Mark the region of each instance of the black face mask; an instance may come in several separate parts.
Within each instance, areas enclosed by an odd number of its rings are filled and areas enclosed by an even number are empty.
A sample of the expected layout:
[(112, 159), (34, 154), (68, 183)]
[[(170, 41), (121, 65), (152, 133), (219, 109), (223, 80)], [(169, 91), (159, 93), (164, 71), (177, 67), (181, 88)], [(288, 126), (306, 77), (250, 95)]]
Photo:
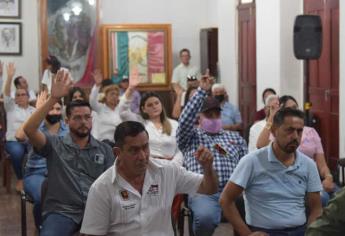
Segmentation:
[(225, 97), (224, 95), (216, 95), (213, 97), (219, 101), (219, 103), (222, 103), (224, 101)]
[(55, 124), (61, 120), (62, 116), (60, 115), (47, 115), (45, 119), (51, 124), (53, 124), (51, 125)]

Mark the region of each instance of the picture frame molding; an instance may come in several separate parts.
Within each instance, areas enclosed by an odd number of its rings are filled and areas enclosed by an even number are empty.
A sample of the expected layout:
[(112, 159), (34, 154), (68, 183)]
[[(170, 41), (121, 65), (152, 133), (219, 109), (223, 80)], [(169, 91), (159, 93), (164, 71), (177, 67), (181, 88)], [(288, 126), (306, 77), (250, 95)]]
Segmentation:
[(21, 14), (22, 8), (21, 10), (22, 6), (22, 2), (21, 1), (23, 0), (13, 0), (15, 1), (19, 2), (18, 3), (17, 15), (10, 16), (4, 15), (0, 15), (0, 19), (21, 19)]
[(105, 78), (110, 78), (111, 76), (109, 73), (110, 70), (109, 65), (110, 56), (109, 58), (109, 40), (108, 38), (109, 32), (116, 31), (126, 31), (130, 32), (137, 31), (163, 31), (165, 35), (164, 39), (165, 39), (164, 53), (165, 63), (165, 83), (158, 84), (150, 83), (141, 84), (138, 86), (138, 90), (143, 91), (167, 91), (171, 89), (170, 84), (171, 84), (172, 66), (172, 49), (171, 24), (106, 24), (101, 26), (101, 33), (102, 63), (102, 72)]
[(19, 29), (18, 32), (18, 36), (19, 40), (18, 43), (19, 43), (18, 47), (18, 51), (16, 52), (1, 52), (0, 50), (0, 55), (13, 56), (21, 56), (22, 54), (22, 41), (23, 43), (22, 36), (22, 23), (20, 22), (0, 22), (0, 26), (3, 25), (18, 25)]

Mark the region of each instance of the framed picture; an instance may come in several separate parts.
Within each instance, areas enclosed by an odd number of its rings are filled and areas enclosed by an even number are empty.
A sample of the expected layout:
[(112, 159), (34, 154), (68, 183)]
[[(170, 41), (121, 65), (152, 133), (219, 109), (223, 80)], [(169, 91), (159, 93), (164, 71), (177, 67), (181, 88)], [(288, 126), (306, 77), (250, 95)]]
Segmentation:
[(20, 18), (21, 10), (21, 0), (0, 0), (0, 18)]
[(67, 68), (71, 73), (74, 84), (81, 87), (90, 87), (94, 82), (91, 75), (96, 66), (97, 55), (98, 9), (98, 0), (79, 1), (73, 0), (40, 0), (41, 32), (41, 41), (42, 69), (47, 67), (45, 60), (48, 55), (53, 55), (61, 62), (61, 66)]
[(21, 23), (15, 22), (0, 22), (0, 55), (21, 55), (22, 53), (22, 41), (21, 36), (22, 32), (21, 27)]
[(140, 90), (166, 90), (170, 89), (171, 66), (171, 24), (141, 24), (139, 25), (103, 25), (101, 29), (102, 35), (103, 73), (106, 78), (111, 78), (115, 83), (119, 83), (125, 76), (131, 78), (131, 73), (134, 69), (138, 70), (141, 79)]

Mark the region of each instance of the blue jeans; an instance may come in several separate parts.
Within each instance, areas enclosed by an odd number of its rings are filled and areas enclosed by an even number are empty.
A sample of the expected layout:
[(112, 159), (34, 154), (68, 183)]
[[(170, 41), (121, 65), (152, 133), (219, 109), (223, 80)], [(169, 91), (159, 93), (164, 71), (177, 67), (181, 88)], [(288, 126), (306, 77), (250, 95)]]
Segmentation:
[(221, 208), (219, 202), (220, 192), (212, 195), (196, 194), (188, 199), (188, 204), (193, 213), (193, 230), (195, 235), (200, 236), (210, 236), (214, 233), (215, 229), (221, 221)]
[(251, 226), (248, 227), (254, 232), (257, 231), (265, 232), (271, 236), (304, 236), (305, 234), (306, 229), (306, 225), (302, 225), (304, 226), (300, 226), (292, 228), (283, 229), (279, 230), (273, 229), (267, 229)]
[(80, 230), (80, 224), (75, 223), (72, 219), (63, 215), (56, 213), (50, 213), (45, 216), (45, 217), (43, 221), (42, 229), (40, 233), (40, 236), (73, 236), (74, 234)]
[(27, 148), (27, 144), (15, 141), (7, 141), (5, 144), (5, 148), (6, 152), (10, 155), (12, 165), (14, 169), (17, 179), (20, 180), (23, 178), (23, 169), (22, 171), (23, 160), (26, 153)]
[(34, 203), (33, 212), (36, 227), (39, 229), (42, 222), (41, 221), (41, 188), (42, 184), (46, 177), (45, 175), (47, 170), (43, 167), (44, 168), (26, 168), (25, 172), (24, 181), (24, 191), (32, 198)]

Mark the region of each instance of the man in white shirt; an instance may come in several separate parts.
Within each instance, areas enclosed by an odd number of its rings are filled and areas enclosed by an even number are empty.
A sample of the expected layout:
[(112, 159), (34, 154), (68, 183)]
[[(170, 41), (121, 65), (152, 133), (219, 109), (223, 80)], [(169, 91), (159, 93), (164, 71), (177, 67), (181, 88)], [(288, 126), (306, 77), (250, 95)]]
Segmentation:
[[(29, 102), (35, 102), (36, 100), (36, 95), (34, 91), (33, 90), (29, 90), (28, 84), (26, 79), (22, 76), (17, 76), (14, 80), (14, 85), (16, 89), (25, 89), (29, 94)], [(11, 97), (14, 98), (15, 98), (15, 91), (12, 91), (11, 93)]]
[(110, 168), (95, 181), (89, 192), (82, 226), (81, 233), (88, 235), (119, 235), (123, 236), (128, 235), (139, 235), (143, 236), (148, 235), (156, 236), (167, 235), (174, 235), (171, 222), (171, 207), (175, 195), (179, 193), (193, 194), (197, 192), (199, 193), (210, 194), (217, 192), (217, 176), (213, 168), (213, 157), (210, 151), (202, 146), (196, 151), (195, 156), (198, 161), (204, 170), (204, 175), (202, 175), (190, 172), (172, 162), (150, 158), (149, 143), (149, 139), (148, 134), (144, 127), (141, 123), (133, 121), (122, 122), (117, 128), (114, 137), (116, 146), (113, 150), (117, 158), (115, 166)]
[[(267, 97), (265, 101), (265, 108), (266, 118), (255, 123), (254, 123), (250, 129), (249, 137), (248, 150), (250, 152), (257, 150), (257, 141), (263, 129), (270, 129), (270, 125), (272, 124), (272, 120), (276, 111), (279, 109), (279, 96), (274, 94), (273, 94)], [(267, 120), (268, 122), (268, 126), (266, 126), (267, 124)]]
[(190, 61), (191, 57), (189, 49), (185, 48), (181, 50), (179, 54), (181, 63), (173, 70), (172, 80), (172, 84), (175, 91), (176, 91), (176, 86), (180, 86), (183, 90), (187, 90), (187, 77), (190, 76), (197, 76), (199, 80), (200, 78), (200, 73), (199, 68), (190, 64)]

